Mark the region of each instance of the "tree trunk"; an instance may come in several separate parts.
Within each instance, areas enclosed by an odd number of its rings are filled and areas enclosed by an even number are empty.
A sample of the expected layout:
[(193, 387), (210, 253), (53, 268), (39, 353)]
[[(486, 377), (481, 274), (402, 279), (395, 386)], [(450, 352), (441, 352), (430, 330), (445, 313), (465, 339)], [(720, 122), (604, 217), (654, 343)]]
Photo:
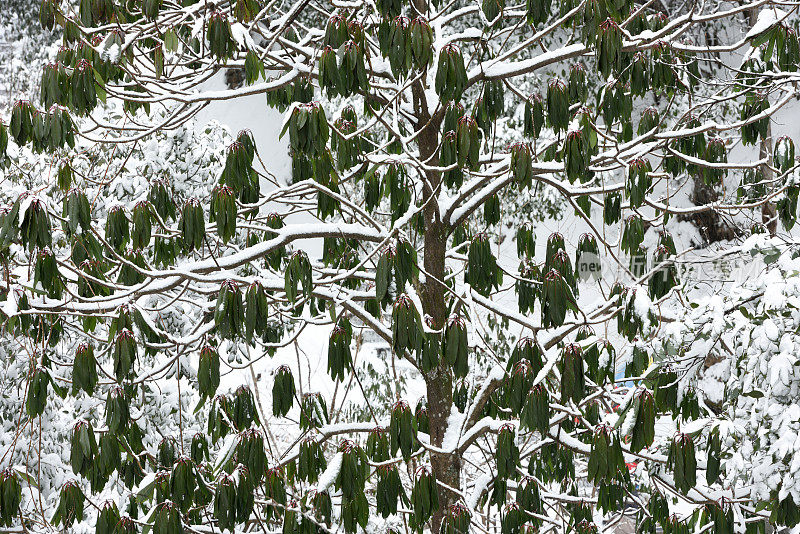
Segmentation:
[[(762, 222), (769, 232), (771, 236), (776, 236), (778, 221), (776, 208), (773, 202), (767, 201), (762, 206)], [(759, 155), (760, 159), (767, 158), (768, 163), (771, 163), (772, 147), (772, 138), (771, 119), (767, 128), (767, 137), (761, 140)], [(769, 164), (765, 164), (762, 169), (762, 177), (769, 184), (773, 177), (773, 173)]]
[[(448, 229), (442, 221), (436, 196), (442, 179), (441, 172), (426, 172), (423, 193), (425, 230), (423, 250), (423, 259), (425, 278), (421, 288), (421, 298), (424, 315), (429, 317), (433, 328), (442, 330), (447, 320), (447, 309), (445, 299), (445, 257), (447, 246)], [(438, 448), (442, 446), (453, 403), (453, 378), (451, 370), (445, 365), (441, 365), (425, 376), (431, 445)], [(415, 86), (415, 97), (419, 120), (418, 127), (425, 127), (417, 138), (421, 159), (431, 165), (438, 165), (438, 158), (439, 120), (430, 120), (421, 86)], [(457, 454), (431, 453), (431, 467), (438, 481), (451, 488), (460, 489), (460, 460)], [(438, 490), (439, 507), (431, 519), (432, 532), (438, 533), (445, 512), (450, 505), (456, 502), (458, 495), (440, 486)]]
[[(705, 244), (715, 243), (717, 241), (734, 239), (737, 235), (737, 229), (726, 222), (717, 211), (711, 209), (680, 218), (683, 220), (688, 220), (694, 224), (705, 241)], [(701, 176), (695, 176), (691, 199), (695, 205), (700, 206), (711, 204), (719, 199), (719, 194), (715, 186), (706, 184)]]
[[(777, 229), (777, 212), (774, 203), (767, 201), (762, 206), (762, 223), (768, 230), (771, 236), (776, 235)], [(769, 164), (771, 163), (772, 147), (772, 140), (771, 117), (768, 121), (766, 138), (761, 140), (759, 146), (759, 159), (767, 158)], [(768, 164), (763, 166), (762, 171), (762, 176), (766, 183), (770, 183), (772, 177), (772, 170)], [(751, 26), (756, 24), (758, 17), (758, 8), (752, 8), (749, 13), (749, 19)]]

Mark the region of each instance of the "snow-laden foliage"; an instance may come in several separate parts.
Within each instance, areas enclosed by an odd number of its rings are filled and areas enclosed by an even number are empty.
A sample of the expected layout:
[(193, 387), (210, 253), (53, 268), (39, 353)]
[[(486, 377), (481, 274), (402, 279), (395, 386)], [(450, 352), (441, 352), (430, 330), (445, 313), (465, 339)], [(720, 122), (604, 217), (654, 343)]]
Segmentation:
[[(76, 387), (73, 360), (83, 348), (114, 337), (113, 325), (101, 320), (89, 340), (71, 330), (23, 314), (26, 306), (36, 305), (48, 288), (38, 277), (34, 265), (13, 262), (22, 252), (19, 245), (11, 244), (4, 259), (4, 278), (16, 287), (3, 304), (2, 311), (8, 322), (2, 345), (2, 431), (0, 439), (6, 465), (36, 481), (34, 486), (40, 493), (23, 492), (22, 507), (55, 511), (63, 483), (76, 479), (71, 469), (71, 437), (75, 423), (89, 420), (97, 430), (107, 432), (108, 396), (116, 386), (109, 376), (95, 373), (96, 390), (91, 394)], [(105, 227), (108, 212), (119, 207), (133, 211), (137, 203), (146, 199), (151, 184), (168, 179), (178, 197), (208, 195), (208, 188), (224, 164), (224, 148), (231, 138), (218, 124), (201, 129), (190, 123), (175, 130), (158, 132), (139, 145), (126, 145), (122, 157), (120, 145), (85, 143), (68, 161), (50, 158), (13, 145), (8, 152), (4, 185), (0, 195), (7, 210), (21, 195), (49, 205), (60, 203), (77, 190), (91, 199), (93, 216)], [(191, 384), (196, 380), (196, 365), (182, 353), (164, 357), (156, 351), (142, 350), (140, 356), (143, 369), (149, 369), (130, 384), (129, 411), (141, 431), (141, 443), (148, 451), (156, 451), (162, 440), (184, 435), (189, 440), (205, 423), (191, 414), (199, 398)], [(24, 410), (30, 398), (29, 379), (44, 357), (50, 359), (50, 395), (59, 388), (72, 392), (56, 402), (45, 402), (40, 418), (27, 418)], [(176, 336), (192, 335), (193, 326), (203, 318), (192, 307), (165, 309), (157, 321)], [(66, 218), (52, 229), (52, 242), (46, 253), (67, 258), (72, 251)], [(106, 498), (125, 503), (119, 482), (91, 488), (99, 494), (96, 504), (101, 506)], [(162, 309), (168, 303), (157, 293), (137, 303), (145, 308)], [(97, 363), (111, 362), (111, 351), (97, 349)], [(68, 164), (73, 180), (65, 185), (60, 175)], [(113, 312), (114, 317), (137, 312), (123, 305)], [(115, 449), (115, 462), (125, 462), (124, 450)], [(112, 119), (116, 113), (110, 109), (103, 118)], [(38, 329), (34, 336), (21, 335)], [(180, 374), (183, 390), (176, 383)], [(90, 494), (90, 484), (81, 487)], [(75, 280), (74, 271), (65, 275)], [(133, 464), (125, 466), (132, 473)]]
[[(708, 292), (689, 266), (751, 250), (752, 245), (793, 228), (798, 210), (794, 140), (773, 133), (773, 116), (792, 106), (800, 47), (791, 12), (770, 2), (681, 4), (603, 0), (440, 2), (390, 0), (340, 3), (165, 0), (42, 0), (38, 20), (47, 31), (58, 30), (63, 45), (41, 72), (38, 101), (16, 101), (0, 129), (4, 208), (0, 216), (4, 381), (0, 519), (3, 525), (40, 532), (56, 528), (113, 532), (328, 532), (605, 531), (633, 527), (642, 532), (749, 531), (800, 524), (791, 456), (796, 423), (790, 298), (793, 261), (781, 247), (766, 255), (777, 266), (737, 287)], [(285, 115), (272, 129), (290, 147), (291, 172), (275, 176), (264, 128), (235, 133), (193, 122), (208, 107), (241, 102), (258, 122), (268, 106)]]
[(0, 7), (0, 80), (0, 108), (5, 114), (17, 98), (34, 99), (37, 93), (39, 75), (50, 54), (56, 54), (58, 46), (50, 32), (44, 32), (38, 23), (37, 18), (39, 6), (34, 2), (15, 0), (4, 0)]
[[(704, 448), (715, 438), (724, 453), (715, 455), (721, 462), (720, 474), (723, 488), (737, 488), (732, 492), (720, 492), (712, 487), (704, 491), (716, 498), (744, 498), (760, 501), (775, 500), (783, 504), (771, 514), (774, 521), (785, 521), (785, 514), (795, 509), (800, 499), (800, 483), (797, 479), (800, 451), (797, 438), (800, 427), (800, 413), (798, 403), (797, 355), (800, 287), (800, 267), (795, 242), (768, 238), (761, 234), (745, 241), (726, 263), (733, 263), (731, 280), (725, 294), (699, 298), (694, 307), (668, 328), (656, 352), (669, 363), (676, 374), (676, 397), (679, 403), (688, 396), (697, 398), (701, 407), (690, 426)], [(753, 258), (745, 263), (742, 258)]]

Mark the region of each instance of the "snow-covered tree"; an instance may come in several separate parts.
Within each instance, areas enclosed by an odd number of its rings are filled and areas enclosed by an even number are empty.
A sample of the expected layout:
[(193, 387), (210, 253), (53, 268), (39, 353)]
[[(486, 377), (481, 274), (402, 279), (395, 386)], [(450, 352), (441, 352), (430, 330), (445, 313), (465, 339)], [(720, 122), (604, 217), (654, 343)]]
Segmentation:
[[(773, 137), (773, 116), (794, 105), (800, 51), (793, 5), (771, 1), (682, 3), (603, 0), (452, 1), (116, 0), (42, 1), (38, 18), (46, 30), (59, 29), (64, 45), (41, 73), (40, 102), (17, 101), (0, 133), (6, 207), (0, 214), (0, 266), (3, 280), (2, 327), (0, 522), (17, 530), (94, 529), (99, 534), (123, 532), (430, 532), (612, 531), (625, 522), (643, 532), (753, 532), (800, 523), (794, 437), (800, 427), (795, 366), (797, 267), (788, 235), (797, 215), (796, 158), (791, 137)], [(286, 115), (279, 131), (291, 147), (291, 176), (275, 176), (256, 136), (194, 121), (211, 104), (254, 96)], [(744, 252), (764, 260), (765, 274), (709, 292), (691, 267)], [(545, 231), (541, 213), (569, 212), (585, 234)], [(255, 371), (277, 353), (297, 354), (261, 377)], [(299, 338), (308, 330), (305, 344), (326, 355), (301, 362)], [(230, 88), (211, 87), (223, 70)], [(711, 256), (695, 250), (718, 240)]]

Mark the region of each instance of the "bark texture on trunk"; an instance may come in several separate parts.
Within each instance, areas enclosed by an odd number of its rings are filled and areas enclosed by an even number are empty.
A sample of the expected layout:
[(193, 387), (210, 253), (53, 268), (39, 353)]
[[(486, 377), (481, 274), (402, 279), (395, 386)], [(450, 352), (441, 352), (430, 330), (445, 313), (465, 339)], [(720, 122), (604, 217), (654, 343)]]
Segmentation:
[[(442, 180), (441, 172), (425, 172), (423, 192), (425, 231), (423, 249), (423, 263), (425, 274), (420, 296), (424, 314), (430, 318), (433, 328), (442, 330), (447, 320), (447, 308), (445, 298), (445, 257), (449, 230), (442, 221), (438, 203), (436, 199)], [(453, 403), (453, 378), (451, 370), (446, 365), (442, 365), (425, 376), (428, 415), (429, 419), (431, 444), (436, 447), (442, 447)], [(439, 120), (431, 120), (427, 111), (422, 87), (418, 84), (415, 88), (415, 104), (419, 121), (417, 127), (422, 129), (417, 139), (421, 160), (431, 165), (438, 165)], [(460, 459), (457, 454), (431, 453), (431, 466), (437, 480), (448, 487), (460, 489)], [(432, 532), (438, 533), (445, 512), (450, 505), (456, 502), (458, 495), (439, 485), (439, 508), (431, 519)]]
[[(777, 217), (777, 212), (775, 204), (768, 201), (763, 204), (762, 209), (762, 222), (772, 236), (776, 235), (778, 222)], [(767, 137), (760, 142), (760, 159), (767, 158), (769, 163), (772, 164), (772, 136), (771, 119), (767, 128)], [(773, 178), (773, 173), (769, 164), (763, 166), (762, 171), (763, 178), (768, 184)]]

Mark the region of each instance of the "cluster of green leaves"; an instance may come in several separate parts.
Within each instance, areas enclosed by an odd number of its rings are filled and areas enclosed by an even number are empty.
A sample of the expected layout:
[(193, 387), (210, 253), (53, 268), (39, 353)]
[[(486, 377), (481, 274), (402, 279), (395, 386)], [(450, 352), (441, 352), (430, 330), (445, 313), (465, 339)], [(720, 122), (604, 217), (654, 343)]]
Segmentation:
[(474, 237), (469, 246), (467, 265), (464, 276), (465, 282), (467, 283), (480, 294), (488, 295), (491, 290), (499, 288), (503, 278), (503, 272), (497, 264), (497, 260), (491, 250), (491, 243), (486, 233), (479, 233)]
[(66, 528), (70, 527), (77, 521), (82, 521), (84, 516), (85, 497), (81, 489), (76, 482), (71, 481), (64, 484), (61, 489), (59, 502), (54, 515), (53, 514), (52, 522), (57, 525), (62, 525)]
[(5, 469), (0, 474), (0, 520), (4, 526), (11, 527), (18, 517), (22, 495), (22, 486), (17, 476), (13, 470), (9, 469)]
[(460, 50), (455, 44), (449, 44), (442, 48), (439, 54), (436, 77), (434, 86), (437, 93), (443, 101), (459, 101), (467, 83), (467, 75), (465, 67), (464, 59)]
[(433, 60), (433, 32), (427, 21), (422, 17), (417, 17), (412, 20), (403, 16), (398, 16), (388, 21), (383, 20), (378, 29), (378, 40), (382, 57), (389, 60), (392, 71), (398, 75), (405, 76), (414, 71), (424, 71)]

